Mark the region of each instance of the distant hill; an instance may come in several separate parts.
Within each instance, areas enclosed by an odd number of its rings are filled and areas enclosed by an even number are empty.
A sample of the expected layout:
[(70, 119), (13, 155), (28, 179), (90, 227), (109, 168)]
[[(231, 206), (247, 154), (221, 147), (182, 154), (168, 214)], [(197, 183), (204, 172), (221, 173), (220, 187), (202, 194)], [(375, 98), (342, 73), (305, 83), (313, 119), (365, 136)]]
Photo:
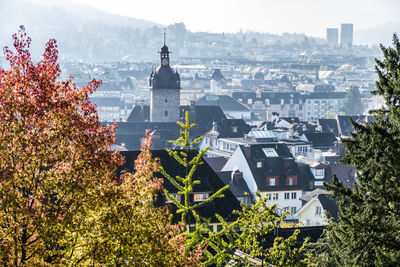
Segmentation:
[(91, 7), (61, 0), (57, 2), (57, 6), (47, 6), (25, 0), (0, 0), (0, 23), (1, 27), (0, 36), (0, 47), (7, 45), (11, 45), (11, 35), (18, 30), (19, 25), (24, 25), (28, 34), (33, 38), (32, 50), (34, 55), (38, 56), (43, 50), (43, 45), (49, 38), (53, 38), (57, 39), (60, 49), (65, 56), (76, 53), (74, 51), (83, 50), (76, 56), (91, 56), (98, 49), (102, 50), (106, 46), (110, 47), (107, 51), (103, 51), (101, 57), (105, 55), (105, 59), (111, 59), (107, 55), (112, 47), (118, 47), (118, 43), (112, 44), (113, 40), (117, 40), (124, 35), (124, 30), (137, 31), (142, 31), (154, 27), (161, 27), (162, 26), (150, 21), (136, 19), (107, 13)]
[(367, 45), (379, 44), (381, 43), (385, 45), (385, 46), (392, 45), (392, 37), (395, 32), (399, 35), (400, 33), (400, 23), (391, 23), (387, 24), (379, 25), (378, 26), (364, 30), (355, 31), (354, 36), (354, 43), (357, 44), (369, 44)]

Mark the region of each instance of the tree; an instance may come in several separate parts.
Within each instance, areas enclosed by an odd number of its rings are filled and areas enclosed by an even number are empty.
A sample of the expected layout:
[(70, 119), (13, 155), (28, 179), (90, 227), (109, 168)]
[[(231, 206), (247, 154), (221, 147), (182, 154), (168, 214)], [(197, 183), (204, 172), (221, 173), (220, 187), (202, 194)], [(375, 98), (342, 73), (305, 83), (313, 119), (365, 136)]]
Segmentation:
[[(224, 197), (223, 192), (228, 189), (229, 185), (223, 187), (203, 201), (196, 204), (193, 203), (192, 197), (194, 190), (194, 185), (201, 183), (193, 177), (198, 167), (205, 163), (202, 162), (202, 156), (207, 152), (208, 148), (201, 150), (194, 158), (189, 158), (189, 150), (201, 141), (203, 137), (196, 138), (192, 142), (190, 139), (190, 129), (194, 127), (195, 123), (190, 123), (189, 118), (189, 112), (185, 112), (185, 122), (176, 122), (183, 128), (180, 132), (180, 137), (176, 140), (171, 142), (177, 147), (182, 148), (185, 152), (180, 152), (169, 149), (167, 151), (178, 163), (185, 167), (185, 177), (176, 176), (175, 178), (169, 175), (162, 165), (158, 166), (162, 175), (170, 181), (178, 190), (178, 194), (181, 194), (184, 198), (184, 203), (180, 202), (165, 189), (164, 192), (166, 196), (177, 208), (177, 213), (181, 215), (181, 223), (185, 225), (185, 229), (184, 234), (187, 240), (186, 243), (189, 249), (196, 249), (203, 244), (202, 234), (209, 232), (208, 225), (210, 218), (203, 218), (197, 211), (197, 209), (209, 203), (215, 199)], [(190, 227), (192, 223), (195, 227), (195, 229), (192, 233)]]
[(153, 173), (158, 171), (159, 159), (152, 159), (151, 148), (151, 138), (147, 133), (142, 146), (141, 152), (135, 162), (135, 174), (125, 171), (121, 175), (120, 184), (112, 189), (116, 190), (110, 192), (113, 196), (108, 204), (97, 210), (92, 217), (96, 222), (90, 232), (81, 236), (79, 244), (80, 252), (74, 254), (81, 259), (83, 254), (84, 261), (74, 260), (74, 262), (84, 263), (88, 265), (92, 262), (115, 266), (147, 265), (152, 266), (196, 266), (202, 255), (201, 250), (190, 252), (185, 245), (185, 237), (178, 234), (183, 230), (183, 224), (171, 224), (170, 211), (166, 208), (155, 207), (154, 203), (157, 195), (162, 189), (163, 180), (155, 177)]
[[(276, 227), (278, 227), (284, 219), (284, 216), (280, 217), (276, 211), (276, 206), (267, 207), (267, 198), (259, 198), (258, 202), (250, 208), (242, 205), (242, 211), (235, 211), (237, 215), (237, 220), (229, 224), (220, 215), (216, 214), (224, 229), (217, 233), (211, 232), (207, 226), (210, 218), (203, 218), (197, 211), (198, 208), (218, 198), (224, 197), (223, 193), (230, 186), (225, 186), (212, 195), (207, 199), (197, 204), (193, 204), (191, 197), (195, 185), (201, 182), (194, 179), (194, 174), (197, 168), (203, 164), (202, 157), (209, 148), (202, 150), (194, 157), (189, 159), (189, 149), (202, 140), (202, 136), (190, 142), (190, 129), (196, 125), (189, 122), (189, 115), (187, 111), (185, 114), (185, 122), (176, 122), (184, 129), (180, 131), (180, 137), (175, 141), (170, 141), (178, 147), (183, 148), (184, 152), (180, 152), (172, 150), (167, 150), (170, 156), (186, 168), (185, 177), (171, 177), (161, 165), (159, 168), (161, 173), (178, 189), (178, 193), (184, 196), (184, 203), (180, 202), (165, 189), (164, 192), (166, 196), (177, 208), (177, 213), (181, 213), (181, 222), (186, 226), (195, 225), (194, 231), (190, 231), (190, 227), (186, 227), (182, 235), (186, 237), (186, 243), (188, 251), (202, 248), (204, 257), (201, 263), (205, 265), (216, 264), (220, 265), (226, 264), (232, 259), (238, 260), (238, 258), (233, 256), (234, 249), (239, 249), (254, 257), (260, 257), (265, 262), (282, 266), (299, 266), (304, 265), (307, 261), (307, 257), (302, 253), (307, 243), (306, 241), (300, 249), (292, 249), (292, 246), (296, 243), (298, 231), (288, 239), (279, 238), (275, 239), (274, 246), (268, 249), (264, 249), (262, 245), (265, 241), (266, 235)], [(239, 228), (242, 232), (237, 232)]]
[(376, 121), (364, 125), (351, 121), (355, 130), (350, 139), (344, 139), (343, 144), (347, 150), (344, 160), (345, 163), (355, 166), (358, 180), (353, 189), (343, 186), (335, 176), (332, 183), (324, 185), (333, 192), (333, 196), (338, 199), (339, 206), (338, 223), (331, 222), (322, 239), (316, 245), (314, 252), (315, 263), (320, 266), (397, 266), (400, 260), (400, 171), (400, 44), (398, 38), (395, 34), (393, 40), (394, 48), (386, 48), (381, 45), (383, 60), (376, 60), (376, 69), (379, 79), (376, 83), (378, 89), (372, 93), (384, 97), (386, 106), (376, 110), (370, 111)]
[(117, 180), (116, 170), (123, 162), (120, 153), (111, 151), (111, 146), (115, 140), (115, 124), (106, 128), (99, 123), (95, 106), (90, 103), (89, 96), (102, 82), (93, 80), (86, 86), (78, 89), (71, 80), (59, 81), (60, 69), (57, 63), (57, 48), (55, 40), (48, 41), (42, 60), (36, 64), (32, 62), (29, 48), (31, 41), (22, 26), (14, 37), (15, 52), (5, 47), (5, 54), (10, 66), (9, 70), (0, 69), (0, 264), (5, 266), (84, 265), (102, 266), (107, 265), (195, 265), (197, 254), (187, 253), (183, 237), (176, 237), (182, 226), (170, 224), (169, 212), (164, 209), (153, 208), (153, 196), (160, 190), (161, 180), (151, 178), (159, 163), (150, 160), (149, 141), (145, 145), (138, 161), (135, 175), (125, 173)]
[(358, 87), (356, 86), (351, 86), (347, 92), (344, 101), (343, 106), (343, 110), (345, 114), (350, 116), (353, 115), (360, 115), (363, 113), (364, 107), (363, 109), (363, 104), (361, 99), (361, 95)]
[(59, 81), (60, 69), (57, 63), (57, 52), (55, 40), (50, 40), (46, 45), (42, 60), (36, 64), (32, 62), (29, 47), (31, 42), (22, 25), (18, 33), (13, 35), (15, 52), (8, 48), (4, 48), (6, 59), (10, 65), (10, 70), (0, 69), (0, 180), (0, 258), (5, 264), (22, 265), (44, 264), (44, 260), (56, 262), (70, 245), (67, 228), (72, 232), (85, 218), (85, 213), (98, 202), (98, 187), (112, 185), (116, 167), (122, 162), (119, 154), (109, 149), (115, 139), (114, 126), (106, 128), (99, 123), (95, 109), (88, 97), (101, 82), (94, 80), (87, 86), (78, 89), (71, 80)]
[(288, 212), (281, 216), (277, 212), (277, 205), (267, 206), (268, 197), (261, 197), (257, 195), (257, 203), (250, 207), (242, 205), (242, 211), (235, 211), (238, 216), (237, 220), (228, 225), (221, 216), (217, 215), (222, 224), (223, 229), (219, 232), (211, 234), (207, 241), (213, 252), (206, 251), (208, 258), (207, 264), (213, 263), (219, 266), (226, 265), (229, 261), (234, 260), (237, 264), (250, 266), (254, 266), (245, 259), (235, 256), (233, 252), (237, 249), (245, 253), (254, 259), (259, 259), (262, 265), (285, 266), (307, 266), (309, 260), (305, 254), (305, 249), (308, 243), (308, 238), (300, 248), (292, 248), (296, 243), (299, 230), (296, 230), (292, 236), (286, 239), (279, 237), (275, 238), (272, 248), (265, 248), (265, 246), (268, 236), (275, 228), (280, 227)]

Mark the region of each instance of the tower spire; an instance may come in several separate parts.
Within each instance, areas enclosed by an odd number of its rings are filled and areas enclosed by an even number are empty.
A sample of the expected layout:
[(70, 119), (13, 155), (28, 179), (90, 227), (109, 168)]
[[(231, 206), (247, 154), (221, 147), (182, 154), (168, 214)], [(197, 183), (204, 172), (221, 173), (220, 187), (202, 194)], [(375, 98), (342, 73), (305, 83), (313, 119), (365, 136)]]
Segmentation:
[(166, 28), (164, 28), (164, 47), (166, 44)]

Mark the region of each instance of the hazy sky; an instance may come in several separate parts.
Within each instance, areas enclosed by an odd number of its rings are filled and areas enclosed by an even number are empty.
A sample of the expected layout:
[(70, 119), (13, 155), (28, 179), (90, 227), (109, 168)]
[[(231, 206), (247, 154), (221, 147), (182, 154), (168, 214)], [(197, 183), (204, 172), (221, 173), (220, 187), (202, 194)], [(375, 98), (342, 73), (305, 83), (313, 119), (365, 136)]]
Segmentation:
[[(192, 31), (227, 32), (236, 32), (240, 29), (274, 33), (291, 32), (303, 32), (309, 35), (324, 37), (326, 27), (339, 27), (341, 23), (354, 23), (354, 31), (373, 27), (377, 25), (396, 22), (400, 23), (400, 0), (71, 0), (71, 1), (92, 6), (104, 11), (140, 19), (145, 19), (166, 25), (178, 22), (184, 22), (187, 28)], [(44, 1), (56, 3), (58, 0), (32, 0), (36, 2)]]

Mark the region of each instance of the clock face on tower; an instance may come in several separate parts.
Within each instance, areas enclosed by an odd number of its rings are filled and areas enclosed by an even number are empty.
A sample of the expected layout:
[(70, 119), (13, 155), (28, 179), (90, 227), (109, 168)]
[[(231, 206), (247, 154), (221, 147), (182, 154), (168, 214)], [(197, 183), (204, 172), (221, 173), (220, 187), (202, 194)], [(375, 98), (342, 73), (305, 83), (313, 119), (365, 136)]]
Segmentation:
[(162, 66), (167, 66), (168, 64), (168, 59), (167, 58), (163, 58), (161, 61)]

